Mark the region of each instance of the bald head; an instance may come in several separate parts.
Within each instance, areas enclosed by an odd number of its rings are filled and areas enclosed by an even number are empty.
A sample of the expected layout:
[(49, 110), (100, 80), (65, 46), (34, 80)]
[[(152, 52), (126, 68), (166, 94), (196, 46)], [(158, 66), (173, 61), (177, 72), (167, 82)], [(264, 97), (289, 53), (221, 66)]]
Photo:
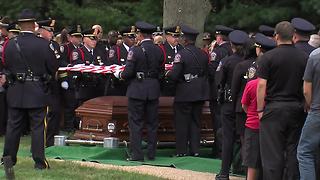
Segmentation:
[(92, 29), (94, 29), (94, 33), (92, 34), (95, 34), (97, 36), (98, 40), (102, 39), (103, 34), (103, 30), (101, 26), (102, 25), (94, 25), (93, 24)]

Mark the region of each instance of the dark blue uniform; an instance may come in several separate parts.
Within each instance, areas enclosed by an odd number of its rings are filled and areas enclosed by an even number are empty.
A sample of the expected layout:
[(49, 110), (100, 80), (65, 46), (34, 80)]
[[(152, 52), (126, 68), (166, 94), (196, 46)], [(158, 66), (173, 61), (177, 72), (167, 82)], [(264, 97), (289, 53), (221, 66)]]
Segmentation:
[[(130, 140), (131, 158), (128, 160), (143, 160), (144, 158), (141, 145), (142, 137), (143, 120), (145, 116), (148, 133), (147, 142), (148, 140), (148, 151), (147, 155), (148, 159), (155, 159), (157, 138), (158, 118), (158, 110), (160, 91), (159, 74), (161, 70), (160, 67), (163, 59), (161, 51), (159, 47), (153, 44), (152, 39), (145, 39), (141, 41), (139, 46), (134, 47), (129, 51), (125, 69), (121, 74), (121, 78), (122, 78), (130, 82), (126, 94), (128, 98), (128, 114), (130, 133)], [(144, 33), (151, 34), (157, 27), (144, 22), (137, 22), (136, 27)]]
[[(175, 56), (173, 70), (169, 72), (167, 76), (176, 82), (176, 91), (174, 101), (175, 122), (176, 136), (176, 150), (177, 156), (184, 156), (188, 154), (198, 156), (199, 154), (201, 120), (202, 108), (205, 101), (209, 99), (208, 69), (208, 64), (209, 60), (206, 53), (192, 44), (188, 45)], [(189, 143), (189, 153), (188, 150), (188, 141)]]
[[(57, 61), (55, 59), (54, 54), (49, 47), (49, 42), (41, 38), (37, 37), (31, 32), (22, 32), (17, 38), (10, 40), (5, 50), (4, 61), (5, 63), (4, 68), (12, 74), (13, 84), (9, 85), (7, 92), (7, 97), (9, 109), (9, 117), (3, 155), (5, 156), (10, 155), (15, 165), (17, 158), (16, 157), (18, 149), (21, 132), (21, 124), (26, 120), (25, 117), (29, 116), (31, 120), (32, 138), (32, 143), (31, 147), (32, 151), (32, 155), (35, 162), (35, 167), (40, 169), (47, 168), (48, 164), (45, 159), (44, 149), (45, 143), (47, 107), (49, 103), (49, 96), (47, 90), (48, 88), (45, 84), (42, 78), (45, 75), (50, 75), (54, 77), (58, 67)], [(16, 45), (16, 40), (19, 45), (22, 53), (20, 54)]]

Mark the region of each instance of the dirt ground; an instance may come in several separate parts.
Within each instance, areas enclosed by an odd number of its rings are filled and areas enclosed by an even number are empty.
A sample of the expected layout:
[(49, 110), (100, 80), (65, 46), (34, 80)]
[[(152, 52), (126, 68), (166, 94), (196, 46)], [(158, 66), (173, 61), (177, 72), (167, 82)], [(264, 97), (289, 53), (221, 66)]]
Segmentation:
[[(104, 169), (110, 169), (121, 170), (130, 172), (134, 172), (142, 174), (146, 174), (161, 177), (166, 179), (175, 180), (210, 180), (214, 179), (215, 175), (216, 174), (199, 172), (188, 170), (184, 170), (166, 167), (160, 167), (144, 165), (138, 166), (118, 166), (106, 164), (102, 164), (90, 162), (72, 161), (75, 163), (77, 163), (83, 166), (85, 166)], [(234, 177), (230, 177), (231, 180), (243, 180), (246, 178)]]

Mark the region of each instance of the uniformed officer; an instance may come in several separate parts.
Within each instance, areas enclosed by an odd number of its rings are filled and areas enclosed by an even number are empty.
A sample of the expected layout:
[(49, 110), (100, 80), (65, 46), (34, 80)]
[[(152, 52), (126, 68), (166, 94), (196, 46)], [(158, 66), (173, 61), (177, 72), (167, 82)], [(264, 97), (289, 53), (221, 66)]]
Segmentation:
[(209, 54), (209, 50), (211, 42), (211, 34), (209, 32), (205, 32), (203, 33), (202, 42), (203, 40), (202, 50), (203, 50), (208, 54)]
[[(58, 81), (59, 80), (53, 79), (50, 83), (50, 102), (48, 116), (48, 122), (46, 147), (53, 146), (54, 144), (54, 135), (60, 134), (59, 133), (59, 129), (61, 117), (60, 92), (60, 85)], [(64, 61), (62, 61), (61, 55), (60, 48), (59, 44), (57, 42), (53, 41), (53, 33), (55, 24), (55, 20), (50, 19), (48, 20), (38, 21), (37, 23), (39, 26), (38, 33), (39, 31), (39, 36), (50, 42), (49, 46), (50, 48), (54, 53), (56, 58), (55, 59), (59, 65), (59, 66), (63, 66)]]
[(270, 26), (266, 25), (260, 25), (258, 28), (259, 32), (266, 36), (270, 38), (273, 38), (274, 32), (274, 28)]
[(4, 56), (3, 65), (5, 69), (10, 75), (6, 76), (9, 82), (9, 86), (7, 90), (8, 112), (9, 116), (5, 141), (3, 156), (11, 156), (14, 165), (16, 164), (17, 158), (17, 154), (21, 132), (22, 123), (27, 120), (25, 117), (30, 117), (32, 134), (31, 132), (32, 143), (31, 146), (33, 159), (35, 162), (35, 169), (44, 169), (49, 168), (49, 165), (45, 158), (45, 154), (44, 150), (45, 146), (45, 142), (47, 114), (47, 108), (49, 101), (49, 97), (47, 93), (47, 83), (50, 79), (50, 77), (54, 77), (58, 67), (54, 54), (49, 47), (49, 42), (42, 38), (36, 37), (34, 33), (35, 27), (35, 17), (32, 11), (27, 8), (20, 13), (18, 21), (21, 31), (20, 35), (16, 38), (10, 40), (4, 50)]
[[(72, 53), (72, 65), (78, 64), (93, 65), (102, 65), (101, 56), (103, 55), (97, 54), (100, 52), (95, 51), (96, 44), (97, 42), (97, 38), (95, 34), (94, 33), (94, 29), (90, 29), (82, 32), (83, 36), (83, 46), (74, 50)], [(102, 78), (99, 74), (91, 74), (93, 73), (86, 74), (84, 73), (78, 77), (77, 81), (76, 98), (78, 102), (78, 105), (80, 105), (85, 101), (96, 97), (103, 96), (104, 92), (104, 84), (100, 82), (102, 81), (99, 79)]]
[(168, 72), (167, 71), (167, 76), (171, 79), (177, 82), (174, 102), (174, 106), (176, 137), (176, 156), (180, 157), (188, 155), (195, 156), (199, 156), (201, 121), (202, 108), (205, 101), (209, 99), (208, 69), (208, 64), (209, 60), (207, 54), (203, 51), (195, 46), (196, 38), (199, 32), (187, 26), (182, 25), (182, 41), (185, 48), (177, 53), (173, 62), (173, 70)]
[(316, 48), (308, 44), (308, 42), (312, 33), (316, 29), (314, 25), (308, 21), (302, 18), (293, 18), (291, 21), (292, 26), (295, 28), (295, 32), (293, 37), (293, 41), (295, 45), (295, 47), (302, 50), (308, 54), (309, 55), (312, 51), (316, 49)]
[[(120, 32), (122, 36), (122, 41), (121, 45), (116, 45), (112, 47), (109, 51), (109, 55), (107, 65), (117, 64), (118, 65), (125, 65), (127, 56), (130, 49), (135, 44), (136, 30), (135, 26), (130, 26), (132, 27), (127, 27), (122, 29)], [(125, 96), (127, 89), (127, 82), (118, 79), (111, 76), (109, 79), (107, 90), (107, 95), (114, 96)]]
[[(6, 93), (5, 89), (1, 84), (0, 86), (0, 136), (4, 135), (5, 134), (7, 119), (7, 108), (6, 97)], [(2, 59), (2, 55), (3, 47), (7, 42), (6, 41), (8, 40), (7, 33), (7, 29), (9, 25), (9, 21), (8, 18), (2, 18), (0, 22), (0, 30), (1, 34), (0, 39), (0, 59)]]
[(228, 38), (228, 35), (233, 29), (229, 27), (221, 25), (216, 25), (215, 28), (215, 43), (211, 45), (213, 49), (210, 53), (210, 58), (212, 69), (213, 76), (209, 76), (210, 96), (210, 110), (211, 114), (214, 133), (215, 140), (213, 146), (213, 152), (212, 152), (214, 157), (218, 157), (220, 156), (221, 148), (221, 141), (217, 133), (221, 126), (221, 105), (218, 103), (217, 98), (218, 85), (220, 81), (221, 73), (219, 65), (221, 66), (220, 62), (224, 58), (231, 55), (233, 53), (231, 47), (231, 45)]
[(156, 31), (152, 33), (152, 37), (155, 44), (158, 45), (163, 45), (164, 41), (163, 32), (162, 28), (159, 26), (157, 26), (157, 30)]
[[(61, 73), (59, 71), (59, 82), (61, 82), (61, 88), (62, 86), (61, 93), (61, 103), (63, 104), (64, 110), (63, 114), (64, 120), (64, 126), (63, 130), (67, 132), (72, 132), (76, 127), (77, 129), (77, 121), (75, 115), (75, 110), (77, 106), (77, 101), (75, 95), (75, 81), (72, 74), (68, 76), (69, 75), (65, 72)], [(68, 31), (68, 43), (60, 45), (61, 59), (63, 63), (60, 63), (60, 66), (63, 67), (68, 66), (72, 61), (72, 52), (81, 45), (82, 40), (81, 27), (82, 26), (78, 25), (77, 26)]]
[(152, 33), (156, 30), (155, 26), (145, 22), (140, 21), (135, 23), (137, 30), (137, 39), (140, 43), (139, 45), (134, 47), (129, 51), (124, 72), (118, 71), (114, 73), (115, 77), (129, 81), (129, 85), (127, 90), (128, 102), (128, 115), (130, 134), (130, 143), (131, 157), (127, 160), (138, 161), (144, 161), (144, 156), (141, 145), (142, 137), (143, 119), (145, 118), (148, 133), (147, 142), (148, 142), (147, 149), (148, 149), (147, 156), (148, 160), (154, 160), (156, 151), (158, 120), (158, 111), (160, 91), (159, 75), (161, 70), (161, 66), (163, 59), (161, 51), (159, 47), (152, 42)]
[(97, 43), (95, 49), (94, 47), (94, 51), (96, 51), (96, 53), (101, 55), (101, 62), (104, 64), (106, 64), (108, 57), (108, 53), (107, 49), (106, 42), (102, 40), (103, 34), (103, 30), (101, 26), (99, 25), (94, 25), (93, 24), (92, 29), (94, 29), (94, 34), (96, 35), (97, 39)]
[[(168, 27), (164, 28), (166, 42), (162, 45), (159, 45), (163, 53), (164, 59), (163, 58), (164, 64), (172, 64), (175, 56), (183, 47), (179, 44), (179, 38), (181, 34), (181, 30), (180, 26), (171, 26), (173, 27)], [(164, 79), (161, 83), (161, 95), (164, 96), (174, 96), (175, 90), (175, 84), (169, 79)]]
[(222, 161), (220, 173), (216, 175), (216, 179), (219, 180), (229, 179), (229, 172), (231, 164), (233, 157), (233, 147), (235, 139), (235, 116), (234, 105), (232, 99), (232, 93), (231, 89), (233, 73), (236, 65), (244, 60), (245, 54), (244, 44), (246, 43), (249, 38), (248, 34), (242, 31), (238, 30), (234, 30), (228, 36), (230, 40), (232, 49), (234, 53), (230, 56), (223, 59), (222, 61), (222, 65), (221, 69), (222, 73), (220, 84), (221, 84), (222, 91), (221, 95), (223, 100), (221, 112), (222, 138)]

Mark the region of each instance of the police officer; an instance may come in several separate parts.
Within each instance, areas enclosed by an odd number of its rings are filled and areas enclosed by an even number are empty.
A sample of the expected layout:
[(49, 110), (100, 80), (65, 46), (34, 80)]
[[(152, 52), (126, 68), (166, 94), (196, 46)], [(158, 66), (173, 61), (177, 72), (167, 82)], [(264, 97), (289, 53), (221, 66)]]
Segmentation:
[[(162, 48), (164, 59), (164, 64), (172, 64), (175, 56), (183, 47), (179, 44), (179, 38), (181, 34), (181, 30), (180, 26), (171, 26), (173, 27), (168, 27), (164, 28), (166, 42), (162, 45), (164, 46), (160, 45), (161, 50)], [(161, 84), (161, 90), (162, 96), (174, 96), (175, 88), (175, 84), (169, 80), (167, 79), (165, 79)]]
[(147, 142), (148, 142), (147, 149), (148, 149), (147, 156), (148, 160), (154, 160), (156, 151), (158, 120), (158, 111), (160, 91), (159, 75), (163, 58), (160, 48), (152, 42), (152, 33), (156, 30), (155, 26), (145, 22), (140, 21), (135, 23), (137, 30), (137, 39), (140, 43), (129, 51), (124, 72), (118, 71), (114, 73), (115, 77), (129, 81), (129, 85), (127, 90), (128, 102), (128, 115), (130, 134), (130, 143), (131, 157), (127, 160), (138, 161), (144, 161), (144, 156), (141, 145), (142, 137), (143, 120), (145, 116), (148, 133)]
[(33, 160), (35, 161), (35, 169), (44, 169), (49, 168), (49, 165), (45, 158), (44, 147), (45, 149), (45, 141), (47, 114), (47, 107), (49, 99), (47, 92), (47, 87), (46, 83), (51, 79), (48, 77), (54, 77), (58, 67), (54, 54), (49, 47), (49, 42), (42, 38), (36, 37), (34, 33), (35, 27), (35, 17), (32, 11), (27, 8), (20, 13), (18, 21), (21, 31), (20, 35), (16, 38), (10, 40), (4, 50), (4, 57), (3, 64), (6, 71), (10, 73), (7, 77), (9, 84), (7, 91), (8, 111), (9, 116), (5, 141), (3, 156), (11, 156), (14, 165), (16, 164), (17, 158), (17, 154), (21, 132), (21, 124), (26, 120), (26, 116), (30, 117), (32, 133), (31, 135), (32, 141), (31, 147)]
[(215, 140), (213, 146), (212, 152), (214, 157), (218, 157), (220, 156), (221, 146), (221, 141), (217, 133), (221, 126), (221, 105), (218, 103), (217, 98), (218, 85), (220, 81), (221, 73), (219, 65), (221, 66), (221, 60), (226, 57), (231, 55), (233, 53), (231, 47), (231, 45), (228, 38), (228, 35), (233, 29), (229, 27), (221, 25), (216, 25), (215, 28), (215, 43), (211, 44), (212, 51), (210, 53), (210, 49), (209, 49), (211, 65), (213, 70), (212, 71), (213, 75), (209, 77), (210, 95), (210, 110), (211, 114), (214, 133)]
[[(55, 145), (54, 144), (54, 135), (55, 135), (59, 134), (59, 130), (61, 114), (60, 103), (60, 86), (57, 80), (56, 79), (52, 79), (50, 83), (50, 102), (48, 116), (48, 123), (47, 134), (46, 139), (47, 137), (46, 145), (47, 147)], [(50, 19), (48, 20), (38, 21), (37, 23), (39, 26), (38, 32), (40, 37), (41, 37), (50, 42), (49, 46), (52, 51), (54, 52), (57, 63), (60, 65), (58, 66), (63, 66), (64, 61), (63, 63), (61, 56), (60, 47), (58, 43), (54, 41), (53, 40), (53, 34), (55, 22), (55, 20)]]
[[(0, 136), (5, 134), (6, 125), (7, 119), (7, 108), (6, 97), (6, 93), (5, 89), (1, 84), (0, 86)], [(2, 59), (2, 55), (3, 47), (7, 43), (6, 41), (8, 40), (7, 33), (7, 29), (9, 25), (9, 21), (8, 18), (2, 18), (0, 22), (0, 30), (1, 34), (0, 39), (0, 59)]]
[[(72, 53), (72, 65), (78, 64), (93, 65), (101, 65), (101, 55), (97, 54), (100, 52), (95, 51), (96, 44), (97, 42), (97, 38), (95, 34), (94, 33), (94, 29), (90, 29), (82, 32), (83, 36), (83, 46), (74, 50)], [(78, 102), (78, 105), (81, 105), (84, 101), (97, 97), (102, 96), (104, 92), (104, 84), (100, 82), (100, 78), (102, 78), (99, 74), (87, 73), (89, 74), (83, 73), (82, 75), (78, 76), (76, 94), (76, 98)]]
[(308, 54), (309, 55), (312, 51), (316, 49), (315, 47), (311, 46), (308, 42), (313, 31), (316, 29), (314, 25), (308, 21), (302, 18), (293, 18), (291, 21), (292, 26), (295, 28), (295, 32), (293, 37), (293, 41), (295, 45), (295, 47), (302, 50)]
[[(63, 114), (64, 120), (64, 126), (63, 130), (67, 132), (72, 132), (76, 127), (77, 129), (77, 121), (75, 115), (75, 110), (77, 106), (77, 101), (75, 95), (75, 82), (74, 77), (71, 73), (69, 76), (66, 72), (59, 72), (59, 81), (61, 84), (62, 89), (61, 90), (61, 103), (63, 104), (64, 110)], [(60, 45), (61, 57), (61, 61), (60, 66), (63, 67), (68, 66), (72, 61), (72, 52), (81, 45), (82, 40), (81, 27), (82, 26), (78, 25), (77, 26), (68, 31), (68, 43)]]
[(101, 26), (97, 24), (92, 26), (92, 29), (94, 29), (94, 33), (92, 34), (95, 34), (97, 38), (97, 43), (95, 48), (94, 49), (97, 53), (101, 55), (101, 60), (100, 64), (102, 65), (103, 64), (101, 63), (106, 64), (108, 57), (108, 53), (106, 45), (106, 41), (103, 41), (102, 36), (103, 38), (103, 30)]
[(187, 26), (182, 26), (182, 40), (185, 48), (177, 53), (173, 62), (173, 70), (168, 72), (167, 71), (167, 76), (171, 79), (177, 82), (176, 89), (176, 94), (174, 100), (175, 123), (176, 135), (176, 156), (180, 157), (188, 154), (194, 156), (199, 156), (200, 140), (201, 121), (200, 117), (202, 113), (202, 108), (205, 101), (209, 99), (208, 70), (208, 64), (209, 60), (207, 54), (203, 51), (195, 46), (196, 38), (199, 32)]
[(223, 102), (221, 111), (222, 139), (222, 161), (220, 173), (216, 175), (216, 179), (219, 180), (229, 179), (229, 172), (233, 156), (233, 147), (235, 139), (235, 115), (234, 106), (232, 100), (232, 93), (231, 89), (233, 73), (236, 65), (244, 60), (245, 54), (244, 44), (246, 43), (249, 38), (248, 34), (242, 31), (238, 30), (234, 30), (228, 36), (231, 42), (232, 49), (234, 54), (230, 56), (223, 59), (222, 64), (221, 70), (222, 74), (220, 83), (223, 91), (222, 96)]
[[(121, 33), (123, 42), (122, 41), (121, 45), (116, 45), (112, 47), (109, 51), (109, 55), (107, 65), (117, 64), (118, 65), (125, 65), (126, 63), (126, 59), (129, 51), (132, 46), (134, 46), (135, 42), (136, 33), (135, 26), (130, 26), (132, 27), (127, 27), (122, 29), (120, 32)], [(127, 83), (118, 79), (111, 77), (110, 76), (110, 80), (108, 83), (107, 95), (114, 96), (125, 96), (127, 89)]]

